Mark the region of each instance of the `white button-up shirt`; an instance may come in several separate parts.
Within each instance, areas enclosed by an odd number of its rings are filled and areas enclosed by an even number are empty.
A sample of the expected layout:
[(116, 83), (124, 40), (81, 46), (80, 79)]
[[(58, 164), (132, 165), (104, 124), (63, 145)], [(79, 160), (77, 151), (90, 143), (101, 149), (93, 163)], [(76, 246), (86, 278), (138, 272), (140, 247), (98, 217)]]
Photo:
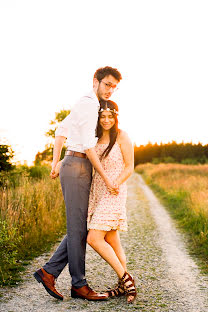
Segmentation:
[(97, 124), (98, 116), (98, 112), (100, 105), (97, 97), (94, 91), (91, 91), (90, 93), (84, 96), (75, 104), (70, 113), (59, 125), (55, 133), (55, 136), (63, 136), (67, 138), (66, 146), (67, 144), (67, 150), (71, 150), (84, 153), (86, 149), (92, 148), (96, 145), (97, 139), (95, 136), (95, 132)]

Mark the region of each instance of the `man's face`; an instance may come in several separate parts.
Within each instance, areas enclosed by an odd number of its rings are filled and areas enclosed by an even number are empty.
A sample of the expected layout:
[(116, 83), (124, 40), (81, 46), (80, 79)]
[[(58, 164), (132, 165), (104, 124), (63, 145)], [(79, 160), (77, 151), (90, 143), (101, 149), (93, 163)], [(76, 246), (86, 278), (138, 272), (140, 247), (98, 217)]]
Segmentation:
[(98, 99), (107, 100), (111, 97), (112, 93), (116, 90), (118, 84), (118, 80), (117, 80), (111, 75), (107, 76), (106, 76), (100, 81), (99, 82), (96, 78), (95, 81), (95, 89)]

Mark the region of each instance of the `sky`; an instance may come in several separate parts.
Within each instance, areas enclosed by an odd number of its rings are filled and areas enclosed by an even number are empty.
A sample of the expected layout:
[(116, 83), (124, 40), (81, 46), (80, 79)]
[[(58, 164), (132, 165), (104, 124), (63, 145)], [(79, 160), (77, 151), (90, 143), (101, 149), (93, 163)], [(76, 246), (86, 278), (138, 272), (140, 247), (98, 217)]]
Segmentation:
[(95, 0), (58, 0), (42, 0), (30, 1), (0, 0), (0, 144), (10, 144), (15, 152), (15, 160), (26, 161), (31, 165), (38, 151), (43, 151), (48, 139), (44, 134), (50, 127), (49, 123), (61, 109), (71, 109), (81, 96), (92, 89), (92, 79), (96, 69), (107, 65), (118, 68), (123, 77), (118, 90), (111, 99), (117, 102), (120, 110), (120, 128), (127, 131), (133, 143), (140, 144), (167, 142), (175, 141), (208, 144), (207, 123), (208, 83), (208, 1), (176, 0), (172, 1), (110, 0), (101, 1)]

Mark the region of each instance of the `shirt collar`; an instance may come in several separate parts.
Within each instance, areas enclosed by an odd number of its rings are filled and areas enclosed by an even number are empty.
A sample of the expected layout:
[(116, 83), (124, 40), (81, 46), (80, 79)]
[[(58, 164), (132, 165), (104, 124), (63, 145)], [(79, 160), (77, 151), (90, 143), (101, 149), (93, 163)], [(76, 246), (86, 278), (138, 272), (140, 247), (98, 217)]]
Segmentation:
[(93, 91), (95, 90), (91, 90), (87, 95), (89, 97), (95, 100), (99, 110), (100, 107), (100, 104), (95, 92)]

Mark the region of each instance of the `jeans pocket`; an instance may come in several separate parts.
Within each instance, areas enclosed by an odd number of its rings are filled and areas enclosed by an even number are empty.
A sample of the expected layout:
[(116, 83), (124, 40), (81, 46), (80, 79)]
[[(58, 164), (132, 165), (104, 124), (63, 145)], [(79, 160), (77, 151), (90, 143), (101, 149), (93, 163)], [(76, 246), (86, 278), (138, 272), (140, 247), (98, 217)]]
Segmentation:
[(61, 172), (62, 176), (77, 177), (77, 178), (80, 177), (81, 173), (81, 164), (76, 158), (68, 156), (65, 156), (65, 157), (62, 164), (62, 168)]
[(92, 178), (92, 166), (90, 162), (88, 160), (87, 162), (83, 162), (81, 168), (81, 177), (91, 180)]

